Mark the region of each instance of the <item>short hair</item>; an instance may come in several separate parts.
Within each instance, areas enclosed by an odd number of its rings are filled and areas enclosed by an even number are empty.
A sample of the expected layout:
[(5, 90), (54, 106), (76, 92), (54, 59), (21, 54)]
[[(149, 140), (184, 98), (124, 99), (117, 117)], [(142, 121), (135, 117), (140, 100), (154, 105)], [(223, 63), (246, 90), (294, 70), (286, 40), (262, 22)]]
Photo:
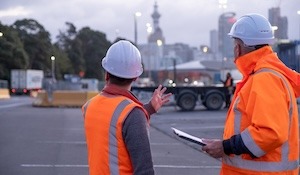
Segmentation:
[(257, 50), (265, 46), (268, 46), (268, 44), (264, 44), (258, 45), (249, 46), (244, 43), (242, 39), (238, 38), (235, 37), (234, 39), (239, 41), (239, 43), (243, 44), (243, 47), (248, 48), (254, 48), (252, 49)]
[(119, 77), (116, 76), (111, 74), (112, 73), (107, 72), (107, 73), (109, 76), (109, 82), (113, 84), (122, 86), (131, 84), (134, 80), (135, 78), (128, 79)]

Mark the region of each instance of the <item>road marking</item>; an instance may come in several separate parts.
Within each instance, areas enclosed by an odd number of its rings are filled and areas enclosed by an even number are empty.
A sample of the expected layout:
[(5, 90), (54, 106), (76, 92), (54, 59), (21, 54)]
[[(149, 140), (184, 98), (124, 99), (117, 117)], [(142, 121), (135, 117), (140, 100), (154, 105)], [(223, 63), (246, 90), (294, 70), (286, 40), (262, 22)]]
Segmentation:
[[(37, 143), (53, 144), (84, 144), (85, 146), (86, 142), (84, 141), (37, 141)], [(152, 145), (180, 145), (183, 143), (149, 143)]]
[[(21, 167), (32, 168), (54, 168), (52, 167), (59, 168), (88, 168), (88, 165), (68, 165), (56, 164), (21, 164)], [(222, 167), (220, 166), (191, 166), (173, 165), (154, 165), (154, 168), (167, 168), (184, 169), (219, 169)]]
[(29, 102), (25, 102), (21, 103), (16, 103), (12, 104), (2, 105), (1, 104), (0, 109), (14, 107), (25, 105), (30, 104)]
[(200, 126), (190, 127), (192, 126), (180, 127), (181, 129), (190, 130), (196, 130), (194, 129), (198, 130), (201, 129), (199, 130), (204, 129), (224, 129), (224, 125), (216, 126), (202, 126), (198, 125)]
[(65, 165), (53, 164), (55, 165), (51, 164), (21, 164), (21, 167), (34, 168), (47, 168), (51, 167), (62, 168), (88, 168), (88, 165)]
[(41, 143), (52, 144), (86, 144), (86, 142), (84, 141), (37, 141), (37, 143)]
[(150, 145), (181, 145), (183, 143), (150, 143)]
[(220, 166), (192, 166), (176, 165), (154, 165), (155, 168), (169, 168), (184, 169), (219, 169), (222, 167)]

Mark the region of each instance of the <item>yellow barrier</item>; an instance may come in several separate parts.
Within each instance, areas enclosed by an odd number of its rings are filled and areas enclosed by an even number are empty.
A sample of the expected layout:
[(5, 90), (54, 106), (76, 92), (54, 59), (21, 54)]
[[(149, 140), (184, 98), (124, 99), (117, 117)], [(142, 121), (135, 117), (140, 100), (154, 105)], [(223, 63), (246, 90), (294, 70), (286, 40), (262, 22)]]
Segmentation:
[(88, 90), (87, 95), (86, 101), (89, 100), (95, 96), (99, 94), (99, 92), (95, 91), (89, 91)]
[(44, 91), (40, 91), (36, 94), (38, 95), (36, 96), (34, 101), (33, 102), (33, 106), (42, 107), (50, 107), (51, 105), (51, 104), (48, 100), (48, 96), (46, 92)]
[(64, 107), (62, 106), (69, 107), (80, 107), (87, 101), (99, 93), (100, 92), (94, 91), (87, 91), (89, 92), (83, 91), (64, 91), (60, 90), (62, 91), (54, 91), (52, 95), (52, 99), (50, 101), (47, 95), (47, 92), (43, 91), (39, 91), (33, 103), (33, 106), (48, 107)]
[(9, 99), (10, 97), (9, 89), (0, 89), (0, 99)]
[(60, 106), (75, 107), (79, 107), (83, 105), (86, 101), (86, 92), (80, 91), (55, 91), (53, 94), (53, 98), (52, 105), (55, 106)]

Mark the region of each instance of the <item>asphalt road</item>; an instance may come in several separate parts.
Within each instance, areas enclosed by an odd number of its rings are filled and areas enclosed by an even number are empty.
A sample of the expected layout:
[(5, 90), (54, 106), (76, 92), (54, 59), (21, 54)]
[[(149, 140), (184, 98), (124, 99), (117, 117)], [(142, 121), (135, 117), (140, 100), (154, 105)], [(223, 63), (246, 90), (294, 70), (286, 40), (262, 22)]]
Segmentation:
[[(83, 119), (81, 115), (81, 109), (77, 108), (46, 108), (32, 107), (33, 98), (24, 97), (13, 97), (8, 100), (0, 100), (0, 175), (81, 175), (88, 174), (87, 157), (86, 146), (83, 127)], [(181, 139), (174, 135), (170, 128), (174, 127), (187, 132), (195, 136), (206, 138), (222, 138), (222, 133), (226, 110), (214, 111), (207, 111), (198, 106), (195, 111), (189, 112), (181, 112), (173, 106), (165, 106), (158, 113), (152, 116), (150, 134), (152, 151), (155, 170), (157, 175), (173, 175), (218, 174), (220, 169), (220, 161), (212, 158), (201, 151), (201, 147), (197, 145)]]

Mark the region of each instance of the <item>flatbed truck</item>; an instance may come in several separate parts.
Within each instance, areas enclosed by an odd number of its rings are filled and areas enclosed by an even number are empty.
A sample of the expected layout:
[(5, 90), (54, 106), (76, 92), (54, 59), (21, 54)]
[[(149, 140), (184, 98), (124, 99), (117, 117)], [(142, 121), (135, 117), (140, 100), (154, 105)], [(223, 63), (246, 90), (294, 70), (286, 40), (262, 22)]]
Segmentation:
[[(193, 111), (195, 108), (198, 102), (202, 103), (208, 110), (219, 110), (223, 107), (225, 100), (225, 94), (228, 93), (228, 89), (226, 87), (212, 86), (200, 86), (202, 87), (194, 86), (177, 86), (173, 87), (167, 87), (167, 89), (166, 93), (167, 93), (171, 92), (174, 96), (175, 102), (178, 107), (183, 111)], [(131, 91), (139, 93), (140, 91), (153, 92), (158, 87), (140, 87), (133, 86)]]

